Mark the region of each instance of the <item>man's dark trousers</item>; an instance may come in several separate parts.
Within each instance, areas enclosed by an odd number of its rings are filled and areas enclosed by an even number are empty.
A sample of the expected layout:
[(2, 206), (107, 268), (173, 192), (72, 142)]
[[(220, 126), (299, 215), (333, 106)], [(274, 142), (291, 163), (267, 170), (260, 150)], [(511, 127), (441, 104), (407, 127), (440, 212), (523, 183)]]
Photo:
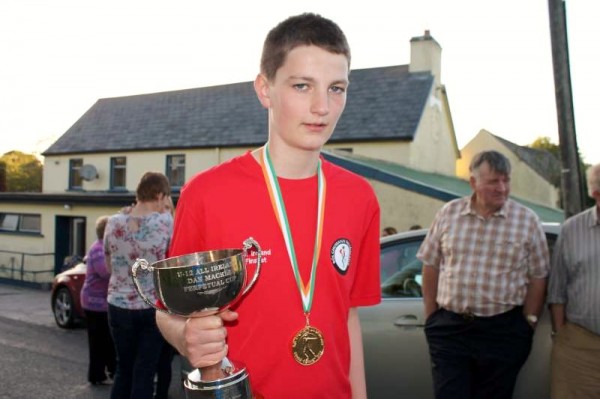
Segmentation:
[(469, 399), (511, 399), (517, 377), (530, 352), (534, 330), (526, 320), (521, 307), (516, 307), (508, 312), (489, 317), (478, 317), (471, 314), (459, 314), (441, 308), (434, 312), (426, 321), (425, 332), (430, 352), (435, 395), (436, 399)]

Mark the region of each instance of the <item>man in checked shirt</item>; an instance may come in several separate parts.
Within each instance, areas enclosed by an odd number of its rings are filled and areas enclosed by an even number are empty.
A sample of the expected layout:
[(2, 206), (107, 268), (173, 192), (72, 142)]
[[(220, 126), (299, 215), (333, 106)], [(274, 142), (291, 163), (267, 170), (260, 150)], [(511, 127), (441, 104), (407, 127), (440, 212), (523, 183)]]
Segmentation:
[(470, 166), (470, 184), (474, 194), (446, 203), (436, 216), (417, 255), (424, 265), (422, 289), (426, 316), (425, 332), (431, 357), (435, 398), (510, 398), (519, 372), (530, 352), (535, 325), (543, 307), (549, 263), (548, 248), (540, 220), (531, 210), (509, 199), (511, 166), (508, 158), (495, 151), (484, 151), (474, 157)]

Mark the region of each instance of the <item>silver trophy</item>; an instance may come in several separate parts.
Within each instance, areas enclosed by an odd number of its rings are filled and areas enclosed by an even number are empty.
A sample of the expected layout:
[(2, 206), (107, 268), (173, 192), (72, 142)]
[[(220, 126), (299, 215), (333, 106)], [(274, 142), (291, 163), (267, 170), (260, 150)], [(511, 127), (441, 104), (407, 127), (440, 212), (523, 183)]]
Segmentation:
[[(157, 310), (186, 317), (198, 317), (212, 315), (229, 308), (245, 295), (257, 280), (261, 265), (261, 250), (259, 244), (251, 237), (243, 242), (243, 249), (225, 249), (193, 253), (169, 258), (149, 264), (145, 259), (137, 259), (132, 268), (132, 278), (137, 291), (144, 301)], [(248, 374), (243, 363), (226, 358), (219, 364), (192, 371), (184, 383), (187, 399), (212, 399), (223, 398), (248, 399), (252, 398)], [(149, 300), (143, 292), (138, 279), (139, 268), (146, 273), (152, 274), (157, 295), (166, 309), (160, 308)], [(255, 272), (251, 280), (248, 280), (246, 261), (247, 253), (251, 248), (255, 248), (257, 255)]]

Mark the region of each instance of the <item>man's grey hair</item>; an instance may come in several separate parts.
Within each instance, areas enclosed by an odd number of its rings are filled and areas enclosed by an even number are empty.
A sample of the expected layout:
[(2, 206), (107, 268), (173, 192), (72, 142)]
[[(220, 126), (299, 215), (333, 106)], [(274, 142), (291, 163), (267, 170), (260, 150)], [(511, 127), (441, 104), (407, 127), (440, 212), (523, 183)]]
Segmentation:
[(471, 161), (469, 168), (470, 174), (472, 176), (478, 176), (479, 169), (483, 163), (487, 163), (489, 166), (491, 171), (507, 176), (509, 176), (511, 172), (511, 166), (510, 162), (507, 157), (500, 153), (496, 151), (491, 150), (481, 152), (475, 155)]
[(586, 174), (587, 177), (588, 193), (590, 197), (593, 197), (593, 191), (600, 193), (600, 163), (588, 168)]

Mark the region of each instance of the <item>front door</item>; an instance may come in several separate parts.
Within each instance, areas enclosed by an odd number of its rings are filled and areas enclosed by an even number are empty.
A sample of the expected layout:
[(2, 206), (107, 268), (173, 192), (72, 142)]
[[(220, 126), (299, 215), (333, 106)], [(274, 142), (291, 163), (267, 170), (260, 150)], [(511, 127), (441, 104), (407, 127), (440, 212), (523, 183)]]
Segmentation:
[(85, 234), (86, 230), (86, 217), (56, 216), (55, 231), (55, 274), (60, 273), (65, 265), (65, 258), (70, 257), (72, 258), (76, 256), (82, 259), (85, 255), (86, 250), (85, 246), (86, 240)]

